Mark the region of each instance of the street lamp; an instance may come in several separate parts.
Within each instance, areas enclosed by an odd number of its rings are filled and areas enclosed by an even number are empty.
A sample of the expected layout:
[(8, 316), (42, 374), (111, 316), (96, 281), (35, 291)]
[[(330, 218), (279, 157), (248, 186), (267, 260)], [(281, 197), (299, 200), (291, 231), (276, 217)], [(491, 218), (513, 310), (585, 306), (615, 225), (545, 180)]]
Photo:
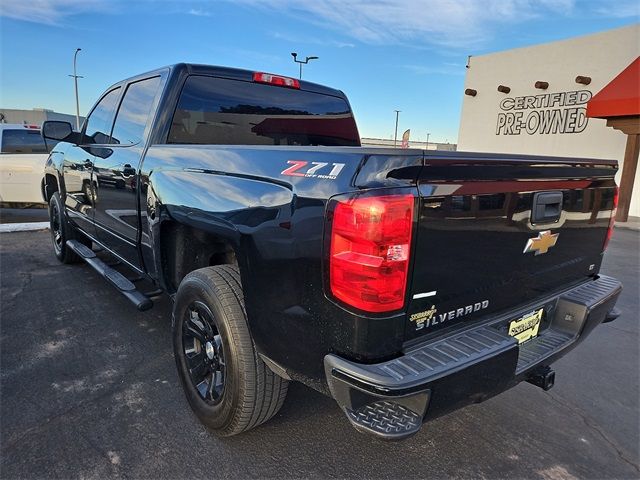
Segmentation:
[(291, 54), (293, 58), (294, 62), (300, 64), (299, 71), (299, 77), (301, 80), (302, 76), (302, 65), (307, 63), (311, 60), (319, 59), (319, 57), (315, 56), (307, 56), (305, 60), (304, 61), (296, 59), (298, 54), (296, 52), (292, 52)]
[(77, 131), (80, 131), (79, 108), (78, 85), (78, 78), (83, 78), (82, 76), (78, 76), (76, 72), (76, 67), (77, 55), (81, 48), (77, 48), (74, 54), (73, 71), (73, 75), (68, 75), (74, 78), (75, 87), (76, 107), (76, 123)]
[(395, 128), (394, 141), (394, 148), (397, 148), (397, 137), (398, 123), (399, 113), (402, 111), (398, 110), (394, 110), (396, 114)]
[(428, 151), (429, 141), (430, 134), (428, 131), (427, 133), (426, 148)]

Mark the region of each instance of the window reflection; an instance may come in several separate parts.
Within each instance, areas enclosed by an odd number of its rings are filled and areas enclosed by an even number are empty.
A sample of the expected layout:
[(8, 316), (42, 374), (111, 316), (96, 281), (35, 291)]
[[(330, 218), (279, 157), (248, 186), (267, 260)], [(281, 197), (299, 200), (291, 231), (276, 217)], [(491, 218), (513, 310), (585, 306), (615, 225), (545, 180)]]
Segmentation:
[(143, 135), (149, 118), (154, 99), (158, 89), (160, 81), (160, 76), (133, 83), (128, 87), (123, 100), (117, 114), (110, 142), (112, 144), (137, 144), (143, 139)]
[(172, 123), (168, 143), (248, 145), (341, 145), (354, 146), (359, 145), (359, 137), (355, 121), (345, 100), (334, 96), (255, 83), (202, 76), (191, 76), (186, 80)]
[(117, 87), (106, 94), (95, 107), (87, 120), (87, 126), (85, 132), (87, 143), (102, 144), (108, 143), (108, 141), (120, 91), (120, 87)]

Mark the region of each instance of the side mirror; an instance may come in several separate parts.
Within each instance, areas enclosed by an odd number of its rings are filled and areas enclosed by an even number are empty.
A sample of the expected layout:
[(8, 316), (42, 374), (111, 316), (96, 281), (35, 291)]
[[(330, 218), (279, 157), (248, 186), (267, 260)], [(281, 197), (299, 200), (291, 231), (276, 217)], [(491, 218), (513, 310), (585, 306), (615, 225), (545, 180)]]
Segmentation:
[(97, 132), (93, 134), (92, 138), (93, 142), (92, 143), (100, 145), (108, 144), (109, 142), (109, 135), (105, 134), (101, 132)]
[(69, 122), (61, 121), (45, 121), (42, 126), (42, 130), (41, 131), (44, 138), (61, 141), (65, 140), (71, 136), (73, 132), (73, 128)]
[(113, 149), (110, 148), (102, 147), (84, 146), (83, 149), (85, 149), (92, 155), (105, 159), (109, 158), (113, 153)]

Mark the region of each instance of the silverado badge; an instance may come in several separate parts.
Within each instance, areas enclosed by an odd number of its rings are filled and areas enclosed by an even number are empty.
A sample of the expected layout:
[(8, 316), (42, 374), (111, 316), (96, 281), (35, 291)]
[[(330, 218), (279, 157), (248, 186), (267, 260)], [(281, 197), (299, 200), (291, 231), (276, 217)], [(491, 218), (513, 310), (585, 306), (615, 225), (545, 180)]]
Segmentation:
[(416, 322), (416, 330), (420, 330), (425, 327), (425, 321), (428, 327), (431, 320), (434, 316), (436, 314), (437, 310), (433, 304), (430, 309), (422, 312), (412, 314), (409, 321)]
[(523, 253), (535, 252), (535, 256), (542, 254), (547, 253), (549, 249), (555, 245), (558, 239), (559, 233), (552, 234), (550, 230), (546, 230), (539, 233), (537, 237), (528, 239), (527, 243), (524, 249)]

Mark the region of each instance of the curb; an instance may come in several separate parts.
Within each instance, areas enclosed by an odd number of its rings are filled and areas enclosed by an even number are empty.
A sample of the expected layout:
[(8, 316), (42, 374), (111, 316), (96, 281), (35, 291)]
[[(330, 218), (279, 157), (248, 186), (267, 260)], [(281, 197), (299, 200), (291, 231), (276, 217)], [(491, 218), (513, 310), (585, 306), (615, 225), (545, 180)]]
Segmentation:
[(630, 225), (616, 223), (614, 229), (622, 229), (636, 231), (640, 231), (640, 225), (638, 224), (628, 224)]
[(31, 222), (27, 223), (14, 223), (0, 224), (0, 233), (9, 233), (16, 232), (33, 231), (44, 230), (49, 228), (49, 222)]

